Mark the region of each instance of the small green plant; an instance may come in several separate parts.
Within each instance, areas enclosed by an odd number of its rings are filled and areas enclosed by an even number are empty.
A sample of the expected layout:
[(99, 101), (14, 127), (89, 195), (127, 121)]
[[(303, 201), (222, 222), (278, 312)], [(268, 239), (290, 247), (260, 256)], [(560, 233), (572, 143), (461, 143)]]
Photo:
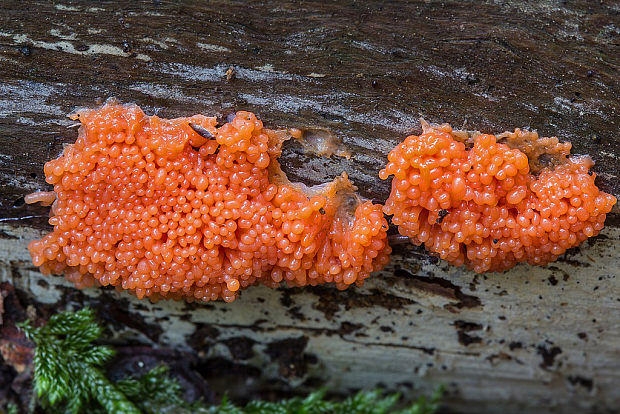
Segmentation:
[(15, 403), (9, 402), (7, 405), (6, 410), (6, 414), (18, 414), (18, 408), (16, 404)]
[(438, 389), (429, 400), (423, 396), (406, 409), (393, 410), (400, 397), (397, 393), (384, 396), (381, 391), (362, 391), (340, 403), (326, 400), (324, 390), (317, 391), (304, 398), (295, 398), (278, 402), (252, 401), (244, 407), (238, 407), (225, 397), (220, 405), (208, 407), (201, 402), (189, 403), (182, 399), (183, 389), (177, 380), (169, 376), (167, 367), (159, 366), (136, 378), (131, 377), (115, 382), (110, 381), (105, 374), (104, 365), (115, 353), (110, 347), (95, 344), (102, 334), (102, 328), (95, 320), (93, 311), (87, 307), (75, 312), (68, 311), (52, 316), (44, 327), (35, 328), (29, 320), (19, 325), (29, 339), (35, 343), (34, 366), (34, 390), (37, 404), (44, 412), (53, 413), (166, 413), (238, 414), (432, 414), (437, 410), (443, 389)]
[(440, 399), (444, 391), (440, 386), (429, 400), (423, 396), (410, 406), (401, 410), (394, 410), (394, 407), (400, 398), (400, 394), (392, 394), (384, 396), (380, 390), (368, 391), (361, 391), (341, 402), (334, 402), (325, 400), (325, 390), (316, 391), (305, 398), (295, 398), (276, 402), (252, 401), (243, 408), (239, 408), (225, 398), (219, 406), (210, 408), (207, 412), (211, 414), (389, 414), (434, 414), (438, 408)]
[(108, 380), (102, 371), (102, 367), (113, 355), (113, 350), (109, 347), (92, 344), (101, 336), (102, 328), (95, 322), (93, 311), (87, 307), (75, 312), (65, 312), (53, 315), (45, 325), (39, 328), (34, 328), (29, 320), (20, 325), (27, 338), (35, 343), (34, 363), (34, 391), (41, 407), (50, 411), (62, 411), (70, 413), (79, 413), (84, 411), (86, 405), (95, 399), (107, 412), (140, 413), (139, 409), (113, 384)]

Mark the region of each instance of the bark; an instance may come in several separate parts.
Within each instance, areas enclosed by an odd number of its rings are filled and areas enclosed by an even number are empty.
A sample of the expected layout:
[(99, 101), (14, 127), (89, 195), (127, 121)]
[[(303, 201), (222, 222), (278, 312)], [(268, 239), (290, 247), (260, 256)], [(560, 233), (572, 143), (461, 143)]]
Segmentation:
[(94, 306), (104, 320), (113, 323), (117, 343), (176, 348), (194, 356), (196, 369), (218, 390), (245, 397), (253, 393), (302, 391), (326, 384), (334, 393), (378, 386), (402, 391), (410, 398), (443, 382), (447, 387), (446, 406), (457, 412), (613, 412), (620, 404), (620, 336), (619, 209), (615, 207), (602, 234), (543, 269), (522, 265), (506, 273), (480, 276), (438, 261), (414, 246), (396, 246), (391, 266), (362, 287), (340, 292), (329, 287), (272, 290), (260, 287), (248, 290), (233, 304), (150, 303), (107, 289), (76, 290), (61, 277), (44, 277), (31, 264), (26, 245), (47, 231), (48, 208), (23, 205), (24, 194), (48, 188), (41, 170), (44, 162), (59, 155), (63, 143), (75, 141), (77, 132), (65, 115), (80, 106), (92, 106), (110, 96), (140, 105), (149, 113), (171, 118), (199, 113), (224, 116), (237, 110), (254, 110), (269, 127), (325, 128), (343, 140), (353, 157), (324, 159), (305, 153), (301, 144), (287, 141), (281, 161), (291, 179), (315, 185), (346, 171), (365, 197), (384, 201), (390, 186), (377, 178), (389, 150), (409, 132), (419, 131), (418, 118), (494, 133), (525, 126), (573, 142), (573, 153), (592, 155), (600, 188), (619, 197), (618, 74), (618, 8), (613, 1), (421, 2), (190, 2), (24, 2), (4, 0), (0, 8), (0, 279), (14, 285), (22, 301), (43, 314), (82, 304)]

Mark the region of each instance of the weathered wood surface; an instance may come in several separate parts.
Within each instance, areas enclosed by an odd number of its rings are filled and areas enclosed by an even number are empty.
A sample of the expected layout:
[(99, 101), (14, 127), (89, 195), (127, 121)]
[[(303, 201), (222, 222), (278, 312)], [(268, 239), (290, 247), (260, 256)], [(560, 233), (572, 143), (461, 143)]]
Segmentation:
[[(326, 181), (346, 170), (366, 197), (385, 200), (390, 186), (376, 177), (390, 148), (418, 124), (417, 117), (490, 132), (527, 126), (574, 142), (574, 152), (592, 154), (600, 187), (619, 197), (619, 136), (618, 5), (615, 1), (363, 2), (130, 2), (27, 2), (3, 0), (0, 4), (0, 279), (13, 283), (23, 301), (48, 310), (89, 303), (118, 328), (118, 343), (143, 343), (188, 351), (198, 357), (197, 370), (217, 389), (241, 396), (265, 390), (297, 391), (326, 384), (335, 392), (378, 385), (403, 391), (410, 396), (444, 382), (447, 386), (446, 406), (458, 412), (615, 412), (620, 406), (620, 227), (617, 207), (602, 234), (544, 269), (520, 266), (506, 273), (481, 276), (433, 260), (420, 249), (398, 246), (391, 267), (361, 287), (342, 292), (329, 288), (248, 290), (233, 304), (148, 303), (110, 290), (75, 291), (62, 277), (42, 277), (30, 263), (26, 243), (47, 231), (47, 207), (23, 206), (23, 194), (48, 187), (42, 177), (42, 162), (56, 156), (77, 135), (65, 115), (78, 106), (89, 106), (110, 96), (137, 103), (150, 112), (169, 117), (199, 113), (221, 115), (244, 108), (257, 112), (268, 126), (324, 127), (341, 137), (354, 155), (351, 160), (314, 158), (290, 141), (285, 146), (282, 165), (292, 178), (311, 184)], [(228, 81), (225, 72), (232, 67), (235, 75)]]

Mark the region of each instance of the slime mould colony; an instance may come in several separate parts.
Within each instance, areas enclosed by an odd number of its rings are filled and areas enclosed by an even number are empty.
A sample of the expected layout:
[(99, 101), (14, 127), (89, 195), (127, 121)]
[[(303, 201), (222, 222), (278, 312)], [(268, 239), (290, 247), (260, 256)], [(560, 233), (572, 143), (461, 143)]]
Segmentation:
[(199, 115), (169, 120), (147, 115), (135, 105), (121, 105), (111, 101), (99, 109), (79, 111), (74, 117), (82, 123), (77, 141), (65, 148), (61, 157), (46, 163), (44, 170), (47, 182), (54, 185), (54, 193), (36, 193), (26, 198), (28, 202), (53, 202), (49, 222), (54, 228), (53, 232), (29, 245), (34, 264), (44, 273), (63, 273), (80, 288), (96, 283), (129, 290), (139, 297), (233, 301), (241, 289), (257, 283), (275, 287), (283, 280), (293, 287), (333, 282), (341, 289), (360, 283), (372, 273), (385, 267), (391, 251), (386, 239), (387, 223), (379, 205), (360, 199), (345, 172), (331, 183), (312, 188), (289, 182), (278, 163), (282, 142), (292, 135), (264, 128), (262, 122), (249, 112), (238, 112), (232, 121), (218, 128), (216, 118)]
[[(218, 127), (216, 118), (199, 115), (169, 120), (145, 115), (139, 107), (110, 101), (99, 109), (78, 111), (73, 117), (82, 123), (77, 141), (65, 148), (61, 157), (45, 164), (46, 181), (54, 186), (54, 192), (39, 192), (26, 196), (26, 202), (52, 204), (50, 223), (55, 230), (29, 245), (34, 264), (44, 273), (63, 273), (78, 286), (109, 285), (135, 293), (138, 297), (233, 301), (240, 290), (258, 282), (274, 288), (284, 281), (293, 287), (333, 282), (340, 290), (362, 282), (374, 271), (380, 270), (389, 262), (388, 225), (383, 214), (391, 215), (401, 234), (456, 265), (465, 264), (477, 272), (507, 270), (520, 261), (542, 266), (600, 231), (616, 199), (595, 186), (589, 157), (567, 158), (571, 143), (559, 144), (557, 138), (539, 138), (537, 134), (518, 130), (500, 135), (469, 134), (444, 126), (431, 126), (423, 122), (424, 134), (408, 137), (388, 154), (389, 164), (379, 173), (382, 180), (394, 175), (391, 194), (384, 207), (361, 199), (345, 173), (328, 184), (312, 187), (290, 182), (278, 164), (283, 140), (303, 135), (300, 130), (276, 131), (268, 129), (250, 112), (238, 112), (232, 121)], [(349, 155), (320, 138), (326, 133), (316, 130), (309, 143), (318, 155)], [(556, 165), (542, 166), (543, 155)]]
[[(571, 143), (560, 144), (556, 138), (539, 138), (536, 133), (518, 130), (497, 136), (485, 134), (470, 135), (461, 131), (455, 131), (447, 125), (431, 126), (423, 122), (423, 135), (409, 136), (389, 153), (387, 167), (379, 173), (381, 179), (394, 175), (391, 193), (384, 207), (384, 212), (392, 216), (392, 222), (399, 226), (399, 232), (416, 244), (422, 244), (433, 253), (456, 265), (465, 264), (478, 273), (509, 269), (519, 262), (527, 262), (533, 265), (543, 265), (555, 260), (568, 249), (599, 233), (616, 199), (595, 187), (595, 174), (588, 174), (593, 162), (589, 157), (568, 157)], [(541, 165), (544, 157), (556, 164), (548, 167)], [(498, 144), (498, 139), (507, 141)]]

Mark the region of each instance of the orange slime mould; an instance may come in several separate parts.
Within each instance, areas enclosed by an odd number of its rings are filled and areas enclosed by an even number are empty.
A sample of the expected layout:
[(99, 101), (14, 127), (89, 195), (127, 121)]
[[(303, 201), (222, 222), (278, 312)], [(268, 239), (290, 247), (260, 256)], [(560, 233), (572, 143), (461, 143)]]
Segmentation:
[[(409, 136), (389, 153), (387, 166), (380, 173), (381, 180), (393, 175), (391, 192), (383, 211), (392, 216), (392, 222), (399, 227), (399, 233), (418, 245), (423, 244), (429, 251), (456, 265), (464, 264), (478, 273), (508, 270), (521, 261), (536, 265), (544, 265), (555, 260), (568, 249), (577, 246), (589, 237), (597, 235), (603, 227), (606, 215), (616, 202), (616, 198), (599, 190), (595, 184), (595, 174), (589, 173), (593, 162), (589, 157), (568, 157), (571, 143), (559, 143), (557, 138), (539, 138), (535, 132), (517, 130), (497, 136), (452, 130), (449, 125), (432, 126), (422, 121), (423, 133), (419, 136)], [(550, 165), (543, 165), (544, 158)]]
[(390, 250), (386, 238), (387, 224), (380, 205), (360, 199), (345, 172), (331, 183), (313, 187), (290, 183), (277, 162), (283, 140), (301, 135), (300, 130), (278, 131), (267, 129), (251, 112), (238, 112), (232, 121), (218, 127), (216, 118), (199, 115), (168, 120), (146, 115), (137, 105), (123, 105), (109, 101), (101, 108), (81, 110), (71, 117), (82, 123), (76, 143), (67, 146), (59, 158), (46, 163), (44, 169), (47, 182), (54, 185), (54, 193), (36, 193), (26, 197), (27, 202), (53, 203), (49, 221), (54, 231), (28, 245), (34, 263), (44, 273), (64, 274), (79, 287), (109, 285), (130, 291), (139, 297), (233, 301), (243, 288), (259, 283), (276, 288), (283, 280), (292, 287), (333, 282), (340, 290), (362, 282), (373, 272), (381, 269), (388, 263)]

